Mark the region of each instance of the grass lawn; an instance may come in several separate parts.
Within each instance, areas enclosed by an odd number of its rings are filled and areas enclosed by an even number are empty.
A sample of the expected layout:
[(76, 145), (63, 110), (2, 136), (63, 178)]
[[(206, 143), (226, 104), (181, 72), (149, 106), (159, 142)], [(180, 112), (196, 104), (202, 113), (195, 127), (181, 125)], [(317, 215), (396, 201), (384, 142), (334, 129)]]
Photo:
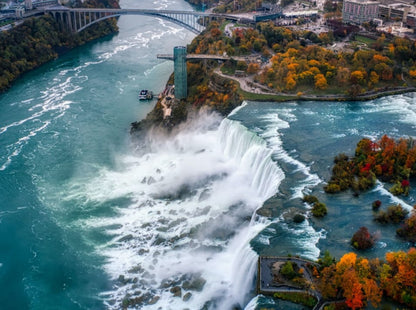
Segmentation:
[(355, 41), (366, 44), (370, 47), (371, 45), (372, 44), (376, 42), (376, 40), (362, 36), (358, 35), (355, 36)]
[(244, 91), (240, 88), (239, 87), (238, 92), (238, 93), (242, 96), (243, 100), (264, 101), (288, 101), (295, 100), (298, 98), (295, 96), (274, 95), (272, 94), (261, 94), (251, 93)]
[(288, 293), (279, 292), (272, 295), (276, 298), (277, 298), (290, 301), (296, 303), (304, 305), (308, 307), (314, 307), (317, 302), (317, 301), (313, 296), (306, 293), (296, 293), (298, 292)]

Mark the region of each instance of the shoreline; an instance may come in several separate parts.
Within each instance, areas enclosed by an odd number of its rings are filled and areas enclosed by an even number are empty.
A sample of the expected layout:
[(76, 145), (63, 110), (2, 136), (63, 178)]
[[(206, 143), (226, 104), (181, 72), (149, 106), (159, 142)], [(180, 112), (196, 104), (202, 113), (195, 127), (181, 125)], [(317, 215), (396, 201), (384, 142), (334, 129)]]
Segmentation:
[[(214, 72), (209, 79), (212, 83), (214, 79), (212, 77), (216, 75), (227, 80), (237, 83), (237, 89), (236, 93), (240, 96), (240, 100), (234, 108), (240, 107), (244, 101), (271, 102), (279, 103), (280, 102), (302, 101), (331, 102), (363, 102), (385, 97), (410, 93), (416, 93), (416, 87), (399, 87), (377, 91), (367, 92), (353, 97), (346, 95), (337, 94), (317, 95), (300, 95), (279, 93), (262, 93), (250, 92), (242, 89), (241, 82), (238, 78)], [(190, 112), (194, 112), (200, 109), (211, 108), (207, 105), (203, 105), (199, 107), (194, 107), (191, 102), (181, 101), (169, 107), (169, 113), (165, 112), (166, 107), (161, 102), (164, 98), (158, 99), (154, 107), (145, 118), (131, 123), (130, 130), (130, 134), (134, 134), (139, 132), (146, 131), (154, 127), (167, 130), (168, 132), (175, 128), (187, 119), (187, 115), (181, 113), (180, 117), (175, 117), (175, 113), (171, 113), (179, 108), (183, 110), (187, 110), (187, 114)], [(217, 112), (225, 118), (228, 116), (222, 113), (211, 106), (212, 110)], [(171, 81), (168, 81), (165, 87), (168, 87)]]
[(336, 102), (351, 101), (366, 101), (389, 96), (402, 94), (416, 92), (416, 87), (397, 87), (389, 89), (368, 92), (360, 94), (355, 97), (341, 94), (313, 95), (302, 95), (279, 93), (266, 93), (264, 92), (260, 93), (252, 92), (242, 89), (241, 84), (241, 80), (228, 75), (221, 74), (217, 71), (213, 74), (215, 74), (238, 83), (239, 87), (237, 92), (243, 97), (242, 101), (246, 100), (264, 102), (277, 102), (300, 101), (317, 101), (328, 102), (332, 101)]
[[(26, 18), (22, 23), (8, 31), (0, 33), (0, 38), (13, 42), (14, 46), (22, 50), (12, 61), (7, 58), (8, 45), (0, 55), (0, 60), (5, 62), (2, 74), (0, 77), (0, 95), (8, 91), (14, 84), (28, 73), (33, 71), (59, 58), (63, 55), (74, 49), (117, 34), (119, 30), (116, 22), (112, 19), (105, 20), (80, 33), (71, 33), (59, 29), (59, 24), (49, 13), (35, 17)], [(35, 50), (34, 56), (22, 48), (28, 46)], [(42, 45), (42, 54), (37, 49), (35, 44)], [(33, 32), (33, 29), (42, 29), (42, 31)], [(21, 62), (25, 65), (17, 66)], [(42, 32), (49, 33), (46, 35)]]

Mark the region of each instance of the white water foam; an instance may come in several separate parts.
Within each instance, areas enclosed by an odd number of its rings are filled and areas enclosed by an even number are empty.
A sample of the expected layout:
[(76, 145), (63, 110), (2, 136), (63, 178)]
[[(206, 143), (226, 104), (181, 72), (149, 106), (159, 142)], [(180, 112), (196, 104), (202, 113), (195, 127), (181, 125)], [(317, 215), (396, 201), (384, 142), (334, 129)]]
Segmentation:
[[(318, 175), (310, 172), (310, 167), (309, 167), (289, 154), (283, 147), (282, 143), (280, 130), (285, 129), (290, 127), (289, 122), (279, 118), (278, 113), (271, 113), (260, 118), (266, 123), (265, 130), (259, 134), (268, 144), (273, 150), (273, 158), (289, 163), (297, 167), (296, 171), (300, 171), (305, 175), (305, 179), (303, 179), (297, 187), (293, 189), (293, 193), (292, 198), (302, 198), (305, 191), (314, 187), (322, 182)], [(293, 114), (291, 109), (283, 109), (282, 115), (283, 113), (286, 119), (292, 121), (296, 121), (296, 116)], [(279, 113), (281, 113), (280, 108)]]
[[(371, 101), (365, 106), (369, 107), (366, 110), (367, 113), (377, 113), (384, 112), (394, 114), (399, 114), (401, 122), (410, 124), (416, 126), (416, 108), (414, 104), (414, 98), (409, 98), (409, 96), (403, 95), (396, 95), (383, 98), (375, 102)], [(394, 104), (391, 103), (394, 102)]]
[(389, 197), (390, 201), (395, 204), (399, 204), (405, 209), (410, 212), (413, 210), (413, 207), (397, 196), (394, 195), (385, 188), (383, 183), (377, 180), (375, 189), (373, 191), (379, 192), (381, 194), (385, 196)]
[(245, 310), (255, 310), (259, 299), (259, 295), (256, 296), (251, 300), (250, 301), (246, 306), (244, 309)]
[[(14, 157), (18, 156), (26, 144), (39, 132), (47, 128), (52, 121), (61, 118), (70, 107), (73, 101), (65, 99), (66, 97), (82, 89), (81, 85), (88, 80), (87, 76), (81, 74), (83, 69), (94, 63), (87, 63), (72, 69), (61, 70), (58, 75), (49, 83), (49, 87), (41, 92), (41, 96), (35, 99), (33, 98), (22, 101), (21, 108), (29, 104), (27, 103), (37, 103), (27, 107), (27, 112), (32, 113), (30, 116), (11, 123), (0, 128), (0, 135), (6, 134), (9, 129), (17, 127), (20, 130), (21, 134), (16, 141), (6, 146), (7, 153), (4, 157), (4, 162), (0, 165), (0, 170), (5, 170), (11, 163)], [(21, 127), (28, 127), (21, 129)]]
[(229, 117), (233, 116), (234, 115), (239, 111), (247, 106), (248, 102), (247, 104), (247, 101), (243, 101), (243, 103), (239, 106), (234, 109), (228, 116)]
[[(211, 302), (210, 307), (218, 309), (230, 309), (234, 305), (245, 306), (247, 293), (252, 287), (258, 255), (249, 247), (249, 242), (270, 222), (252, 214), (260, 207), (263, 201), (275, 193), (284, 175), (271, 159), (271, 151), (263, 140), (237, 122), (224, 119), (218, 127), (219, 119), (212, 115), (203, 115), (176, 135), (168, 139), (154, 136), (150, 140), (150, 151), (141, 155), (131, 155), (120, 159), (120, 168), (116, 171), (103, 169), (99, 177), (86, 184), (77, 184), (68, 191), (67, 200), (78, 200), (95, 204), (121, 197), (129, 197), (132, 201), (131, 205), (117, 208), (117, 216), (84, 220), (79, 225), (89, 229), (102, 228), (115, 238), (108, 244), (98, 246), (97, 251), (109, 258), (105, 269), (115, 281), (122, 274), (125, 280), (116, 283), (113, 291), (103, 293), (110, 309), (118, 309), (124, 297), (137, 291), (159, 298), (155, 304), (149, 304), (149, 300), (142, 305), (145, 309), (200, 309), (207, 302)], [(170, 289), (176, 286), (182, 287), (181, 296), (191, 296), (188, 301), (173, 295)], [(204, 283), (203, 287), (193, 288), (187, 284), (199, 282)]]
[[(23, 125), (29, 124), (27, 129), (25, 128), (21, 129), (22, 134), (16, 141), (6, 146), (7, 153), (4, 158), (6, 160), (0, 165), (0, 170), (5, 170), (11, 163), (13, 158), (19, 155), (25, 145), (39, 132), (45, 129), (54, 120), (61, 118), (70, 106), (72, 101), (64, 99), (69, 95), (83, 88), (73, 83), (73, 79), (78, 79), (80, 83), (87, 78), (84, 76), (73, 76), (67, 78), (64, 82), (57, 84), (42, 92), (42, 96), (38, 99), (39, 103), (30, 107), (27, 111), (33, 113), (32, 115), (23, 119), (4, 126), (0, 130), (0, 135), (6, 133), (10, 128), (19, 127)], [(47, 120), (42, 120), (46, 114), (47, 116)], [(37, 126), (40, 122), (41, 126)]]
[(41, 131), (47, 127), (50, 123), (50, 121), (46, 121), (39, 127), (35, 129), (31, 130), (29, 134), (25, 136), (18, 139), (18, 141), (13, 144), (6, 147), (7, 150), (10, 150), (6, 160), (0, 167), (0, 171), (4, 171), (11, 163), (13, 158), (19, 155), (22, 150), (23, 146), (27, 144), (31, 137), (33, 137), (40, 131)]
[(280, 221), (280, 225), (284, 230), (289, 231), (292, 236), (296, 236), (295, 241), (297, 245), (298, 252), (292, 254), (301, 256), (308, 259), (315, 261), (319, 258), (320, 250), (317, 246), (320, 239), (325, 239), (327, 232), (323, 229), (316, 231), (312, 226), (306, 218), (302, 223), (296, 225), (296, 227), (289, 227), (289, 225), (283, 221)]

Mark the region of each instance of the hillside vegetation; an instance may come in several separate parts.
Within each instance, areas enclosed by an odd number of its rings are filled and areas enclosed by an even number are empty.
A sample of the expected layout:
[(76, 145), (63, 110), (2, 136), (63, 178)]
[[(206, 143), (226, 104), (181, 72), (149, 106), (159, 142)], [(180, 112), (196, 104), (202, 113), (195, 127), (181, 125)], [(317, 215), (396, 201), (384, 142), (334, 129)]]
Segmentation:
[[(66, 31), (61, 31), (56, 21), (49, 14), (41, 17), (28, 19), (24, 21), (21, 25), (17, 26), (9, 31), (0, 33), (0, 93), (10, 87), (11, 83), (24, 73), (29, 71), (53, 59), (57, 58), (59, 53), (63, 51), (83, 44), (90, 41), (118, 31), (116, 19), (109, 19), (99, 23), (95, 24), (78, 34), (73, 34)], [(87, 7), (118, 7), (118, 3), (115, 1), (110, 2), (103, 0), (90, 0), (83, 3), (82, 6)]]
[(261, 68), (258, 63), (241, 63), (237, 69), (243, 70), (248, 74), (256, 74), (254, 80), (266, 86), (272, 91), (293, 94), (310, 94), (314, 95), (337, 94), (347, 95), (354, 97), (366, 92), (375, 92), (382, 91), (388, 88), (412, 86), (416, 85), (416, 43), (406, 38), (393, 38), (388, 41), (382, 33), (370, 48), (352, 51), (344, 50), (335, 52), (328, 48), (337, 38), (333, 32), (322, 33), (318, 35), (310, 31), (292, 29), (276, 26), (271, 22), (257, 24), (255, 29), (248, 27), (235, 27), (230, 36), (226, 36), (218, 25), (211, 25), (208, 31), (195, 39), (189, 46), (189, 51), (193, 53), (199, 53), (235, 56), (257, 54), (268, 60)]

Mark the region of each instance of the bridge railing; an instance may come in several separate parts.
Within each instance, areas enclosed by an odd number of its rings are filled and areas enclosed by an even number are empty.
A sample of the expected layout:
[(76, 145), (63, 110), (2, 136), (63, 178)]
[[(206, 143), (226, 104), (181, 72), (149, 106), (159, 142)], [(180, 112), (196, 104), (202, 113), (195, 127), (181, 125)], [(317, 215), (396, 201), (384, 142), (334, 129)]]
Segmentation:
[(175, 10), (163, 10), (141, 9), (123, 9), (101, 8), (70, 8), (63, 6), (58, 6), (54, 7), (48, 7), (44, 9), (44, 12), (52, 14), (56, 20), (67, 26), (70, 31), (78, 32), (99, 21), (109, 18), (122, 15), (144, 15), (157, 17), (166, 19), (178, 24), (196, 33), (199, 33), (205, 29), (205, 20), (207, 19), (224, 18), (228, 20), (238, 21), (243, 20), (254, 21), (254, 18), (247, 18), (247, 15), (211, 13), (193, 11)]

